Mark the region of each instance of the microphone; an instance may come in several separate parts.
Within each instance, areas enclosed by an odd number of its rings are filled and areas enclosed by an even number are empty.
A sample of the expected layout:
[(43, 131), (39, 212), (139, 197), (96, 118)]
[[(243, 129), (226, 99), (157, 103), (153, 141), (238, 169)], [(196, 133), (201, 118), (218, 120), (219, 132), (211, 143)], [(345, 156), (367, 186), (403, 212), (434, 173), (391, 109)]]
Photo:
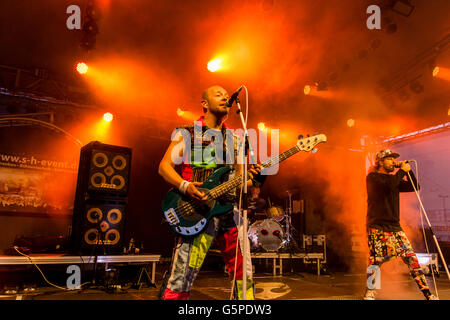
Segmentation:
[[(401, 166), (402, 165), (398, 162), (396, 162), (394, 166), (396, 168), (400, 168)], [(415, 161), (413, 160), (405, 160), (401, 162), (409, 163)]]
[(232, 107), (233, 104), (237, 99), (240, 92), (243, 88), (245, 86), (241, 86), (237, 91), (232, 94), (227, 103), (228, 108), (229, 107)]

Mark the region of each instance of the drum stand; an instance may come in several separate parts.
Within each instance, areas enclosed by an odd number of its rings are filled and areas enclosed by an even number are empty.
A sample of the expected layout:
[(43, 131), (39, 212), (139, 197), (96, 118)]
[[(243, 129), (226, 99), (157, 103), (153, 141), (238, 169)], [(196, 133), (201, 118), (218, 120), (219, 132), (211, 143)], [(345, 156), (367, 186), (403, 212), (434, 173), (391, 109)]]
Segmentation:
[(296, 244), (295, 240), (292, 235), (292, 231), (293, 229), (291, 221), (292, 209), (292, 193), (289, 191), (287, 191), (289, 197), (289, 201), (288, 206), (286, 210), (287, 214), (285, 217), (285, 238), (283, 247), (289, 251), (291, 258), (290, 260), (291, 264), (291, 273), (293, 273), (293, 269), (292, 262), (293, 261), (292, 256), (295, 250), (298, 249), (298, 245)]
[(286, 211), (287, 212), (286, 219), (286, 238), (285, 240), (289, 247), (290, 247), (290, 251), (292, 252), (292, 249), (298, 249), (298, 246), (293, 236), (293, 231), (296, 231), (294, 227), (292, 225), (292, 219), (291, 221), (292, 213), (292, 201), (291, 196), (292, 198), (292, 193), (288, 191), (287, 191), (289, 198), (289, 202), (288, 207)]

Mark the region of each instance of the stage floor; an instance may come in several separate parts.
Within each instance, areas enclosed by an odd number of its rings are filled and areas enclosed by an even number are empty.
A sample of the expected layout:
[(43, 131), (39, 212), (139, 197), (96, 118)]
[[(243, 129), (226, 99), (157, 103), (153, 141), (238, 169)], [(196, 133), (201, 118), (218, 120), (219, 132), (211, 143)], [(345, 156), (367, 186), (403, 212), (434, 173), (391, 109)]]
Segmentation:
[[(256, 299), (261, 300), (362, 300), (365, 282), (365, 274), (355, 274), (339, 272), (317, 276), (314, 272), (284, 272), (282, 276), (274, 276), (269, 271), (255, 274)], [(159, 264), (156, 271), (156, 287), (144, 287), (139, 290), (127, 286), (114, 293), (108, 293), (100, 288), (91, 288), (81, 291), (64, 291), (51, 287), (40, 287), (29, 293), (20, 292), (16, 294), (0, 294), (0, 300), (138, 300), (157, 300), (163, 273), (167, 265)], [(231, 284), (227, 274), (218, 270), (202, 270), (193, 286), (191, 293), (191, 300), (230, 300)], [(410, 277), (406, 269), (405, 273), (382, 274), (381, 283), (381, 288), (378, 292), (377, 300), (423, 300), (423, 296), (419, 291), (415, 283)], [(439, 290), (439, 296), (441, 300), (450, 300), (450, 282), (445, 274), (441, 273), (440, 277), (435, 279)], [(429, 284), (433, 289), (433, 281), (431, 277), (427, 277)]]

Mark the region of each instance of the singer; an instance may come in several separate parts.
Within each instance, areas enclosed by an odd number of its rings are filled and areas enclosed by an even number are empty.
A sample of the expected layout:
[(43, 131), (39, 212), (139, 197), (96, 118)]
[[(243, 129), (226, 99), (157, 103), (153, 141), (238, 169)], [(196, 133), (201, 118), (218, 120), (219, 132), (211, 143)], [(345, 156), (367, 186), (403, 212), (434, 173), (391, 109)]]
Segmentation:
[[(427, 300), (438, 300), (435, 296), (431, 294), (424, 275), (421, 269), (416, 255), (407, 237), (400, 224), (399, 207), (399, 192), (414, 192), (413, 184), (418, 191), (419, 186), (409, 164), (405, 161), (396, 162), (395, 159), (399, 157), (399, 153), (395, 153), (388, 149), (384, 149), (377, 153), (375, 160), (375, 165), (370, 169), (366, 179), (368, 209), (367, 210), (367, 221), (368, 243), (370, 255), (369, 257), (368, 280), (366, 284), (365, 300), (375, 300), (376, 291), (369, 283), (371, 274), (369, 270), (375, 270), (370, 266), (376, 266), (381, 267), (382, 264), (397, 257), (401, 257), (403, 261), (408, 267), (412, 277)], [(409, 171), (411, 179), (403, 180)], [(394, 175), (395, 167), (401, 167)]]
[[(188, 299), (191, 288), (195, 279), (198, 274), (213, 240), (215, 241), (221, 251), (224, 261), (231, 276), (235, 275), (234, 299), (243, 299), (242, 275), (243, 257), (241, 250), (241, 239), (238, 240), (237, 218), (238, 210), (233, 210), (213, 218), (201, 233), (192, 238), (184, 237), (178, 237), (172, 258), (172, 262), (161, 287), (159, 298), (165, 300), (171, 299), (182, 300)], [(180, 135), (169, 146), (159, 166), (159, 173), (163, 179), (189, 197), (200, 202), (208, 200), (208, 195), (202, 192), (199, 188), (208, 176), (218, 168), (227, 164), (217, 164), (215, 158), (205, 159), (197, 163), (193, 160), (189, 163), (181, 163), (181, 177), (177, 172), (171, 156), (174, 149), (179, 151), (181, 157), (187, 145), (184, 141), (184, 137)], [(219, 86), (212, 86), (203, 92), (201, 104), (205, 115), (196, 120), (202, 122), (202, 133), (209, 129), (219, 130), (223, 136), (223, 152), (234, 146), (227, 146), (225, 136), (227, 128), (224, 122), (228, 116), (231, 105), (227, 91)], [(247, 261), (247, 277), (246, 300), (254, 300), (254, 287), (252, 279), (252, 261)], [(252, 180), (259, 176), (260, 166), (249, 169), (249, 177), (248, 186), (252, 186)], [(191, 141), (190, 146), (194, 146), (194, 127), (193, 124), (182, 127), (191, 133)], [(236, 160), (232, 165), (235, 172), (230, 175), (241, 175), (242, 165), (238, 165)], [(236, 190), (232, 190), (227, 196), (232, 202), (237, 202)], [(203, 133), (201, 146), (203, 150), (211, 144), (210, 139), (203, 139)], [(246, 247), (248, 260), (250, 260), (249, 242)], [(235, 142), (233, 154), (237, 155)], [(237, 261), (235, 270), (235, 258)], [(235, 246), (239, 246), (238, 251)]]

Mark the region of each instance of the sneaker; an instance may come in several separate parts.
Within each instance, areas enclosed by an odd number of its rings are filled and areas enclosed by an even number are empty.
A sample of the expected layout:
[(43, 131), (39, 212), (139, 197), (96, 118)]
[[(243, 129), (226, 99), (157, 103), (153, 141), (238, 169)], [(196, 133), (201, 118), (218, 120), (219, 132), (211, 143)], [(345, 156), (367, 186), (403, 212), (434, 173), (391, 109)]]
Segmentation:
[(440, 300), (438, 297), (432, 294), (428, 296), (425, 298), (428, 300)]
[(366, 289), (365, 295), (364, 295), (363, 299), (366, 300), (375, 300), (376, 291), (374, 289), (370, 290), (372, 289)]

